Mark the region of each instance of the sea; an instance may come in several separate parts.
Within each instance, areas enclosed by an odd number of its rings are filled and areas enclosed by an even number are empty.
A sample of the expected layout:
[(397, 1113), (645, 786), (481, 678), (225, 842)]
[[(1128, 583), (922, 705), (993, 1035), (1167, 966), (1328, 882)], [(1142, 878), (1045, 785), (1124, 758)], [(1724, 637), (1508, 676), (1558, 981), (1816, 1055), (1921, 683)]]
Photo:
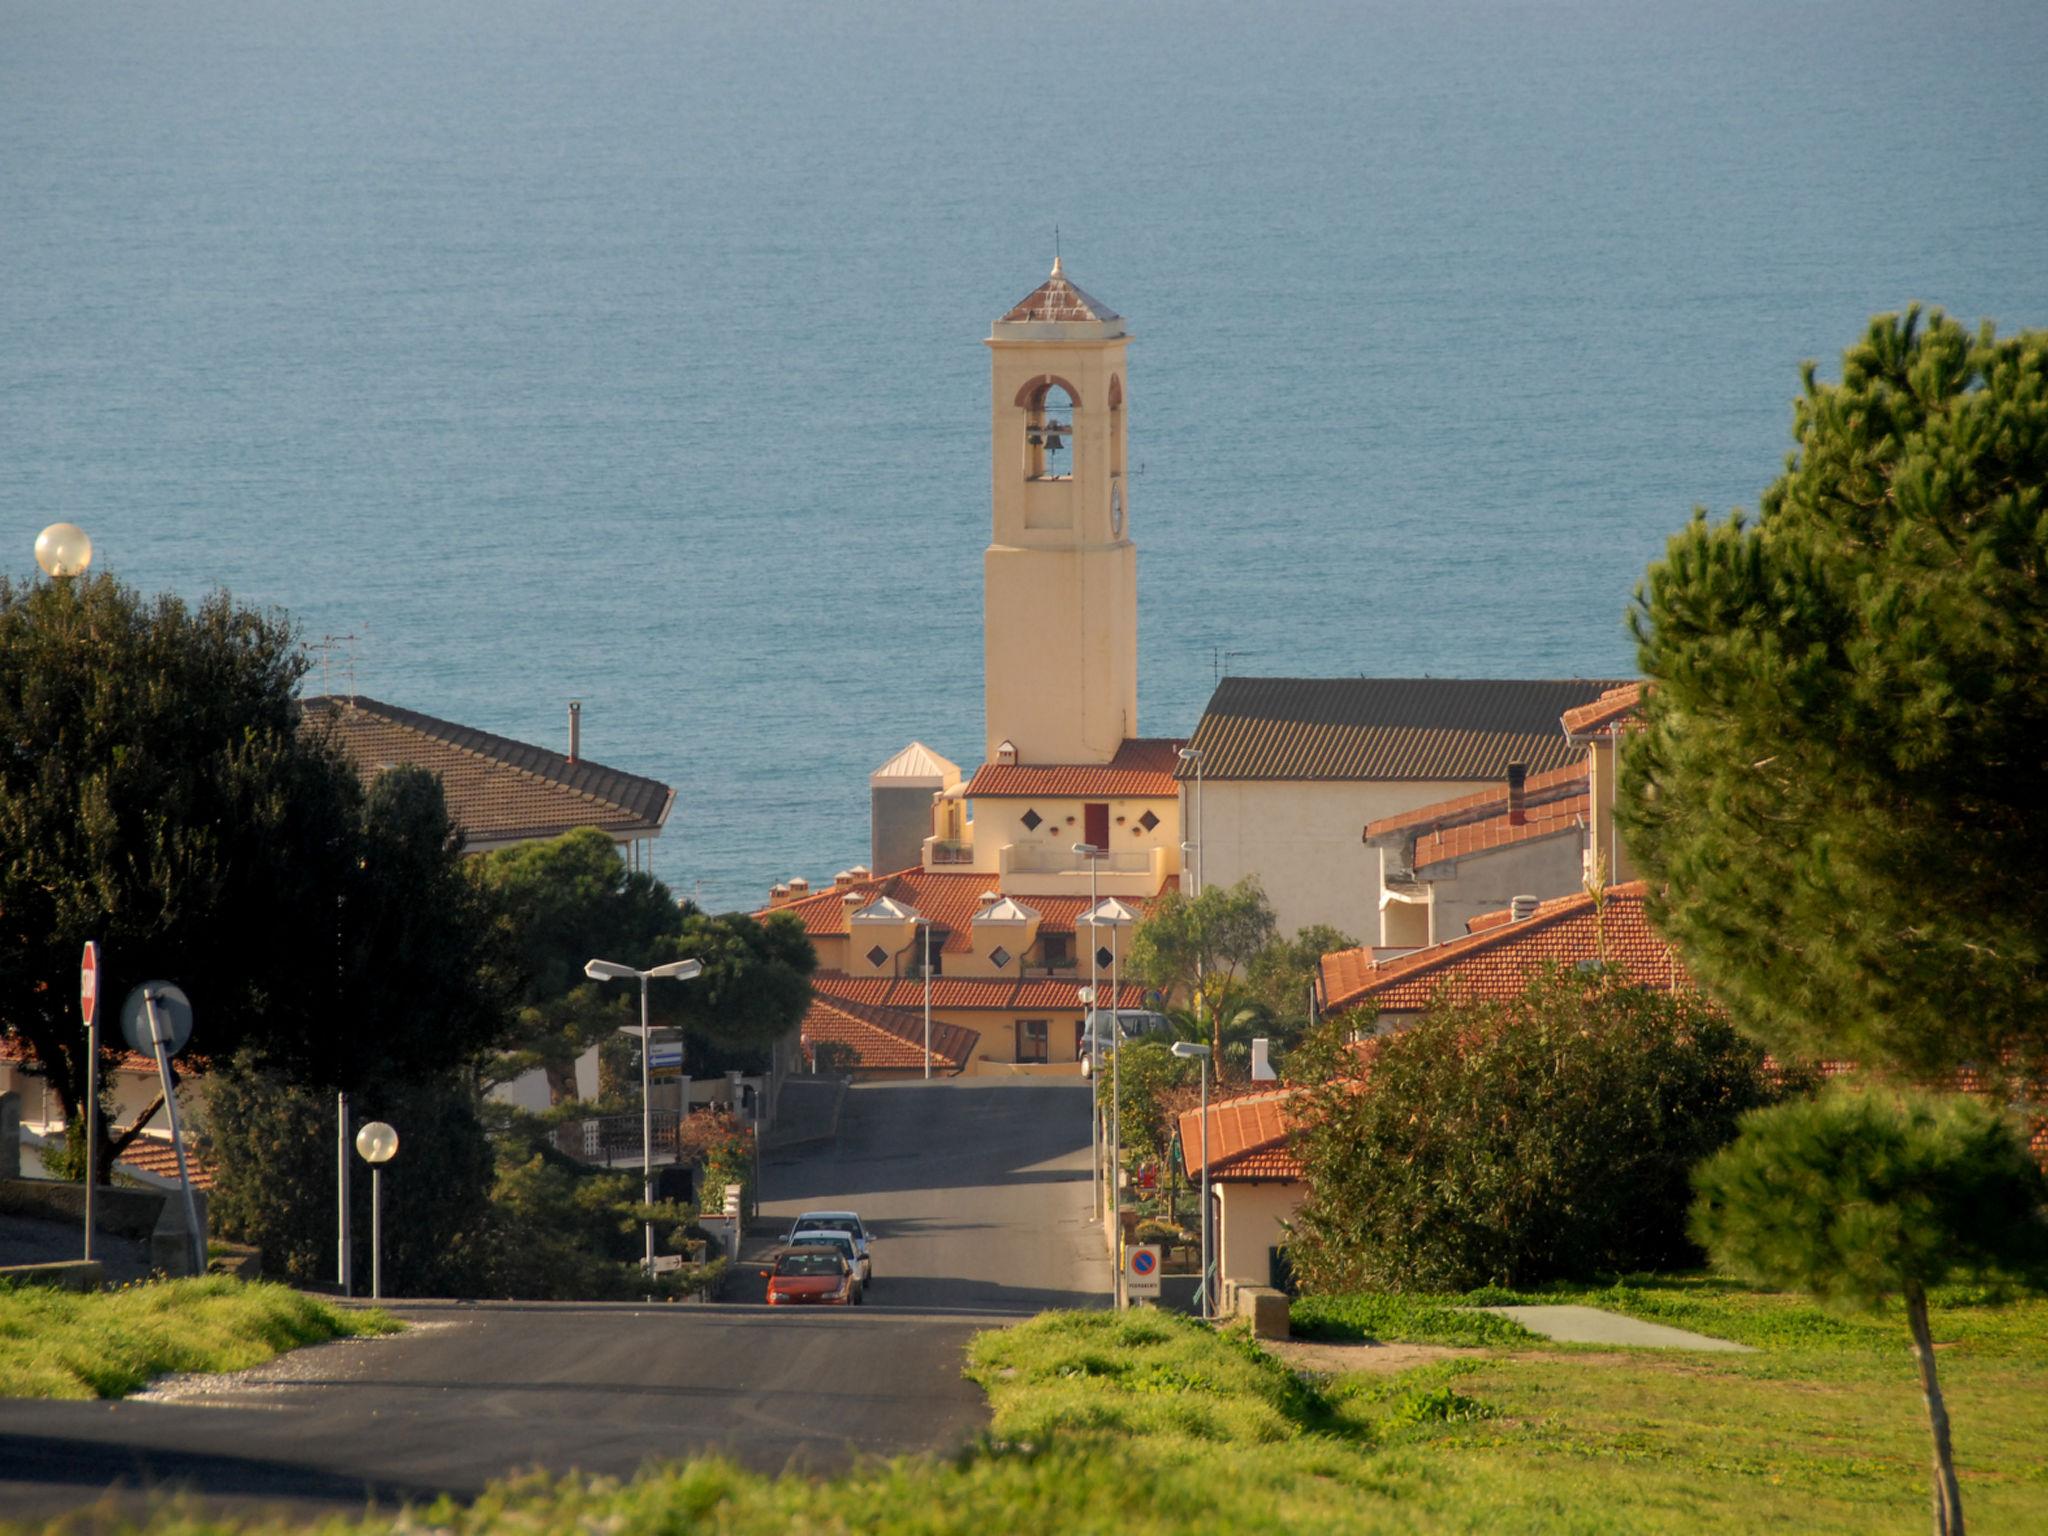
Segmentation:
[(1131, 526), (1140, 550), (1141, 730), (1187, 733), (1221, 675), (1567, 676), (1630, 673), (1629, 607), (1641, 573), (1694, 511), (1752, 507), (1784, 462), (1803, 360), (1829, 375), (1872, 316), (1918, 301), (2007, 330), (2048, 325), (2048, 12), (2040, 0), (1439, 0), (953, 3), (757, 0), (0, 1), (0, 569), (27, 577), (36, 530), (62, 518), (90, 531), (102, 566), (144, 590), (234, 596), (290, 614), (314, 654), (309, 691), (355, 692), (559, 749), (570, 698), (583, 700), (585, 756), (677, 788), (655, 873), (714, 910), (760, 905), (771, 882), (866, 861), (867, 773), (914, 737), (972, 769), (981, 739), (981, 553), (989, 538), (988, 323), (1043, 280), (1053, 260), (1130, 324)]

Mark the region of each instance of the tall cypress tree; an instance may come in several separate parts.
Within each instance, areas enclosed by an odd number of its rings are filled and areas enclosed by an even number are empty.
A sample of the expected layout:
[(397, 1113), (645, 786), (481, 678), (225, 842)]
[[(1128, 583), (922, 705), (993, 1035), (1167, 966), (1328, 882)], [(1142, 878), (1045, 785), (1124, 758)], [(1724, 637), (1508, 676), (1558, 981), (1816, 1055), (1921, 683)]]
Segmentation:
[(2048, 1050), (2048, 547), (2048, 332), (1997, 337), (1915, 309), (1874, 320), (1831, 386), (1808, 364), (1795, 410), (1796, 449), (1754, 518), (1694, 519), (1647, 575), (1633, 617), (1643, 672), (1655, 685), (1626, 754), (1620, 815), (1631, 850), (1659, 891), (1656, 918), (1703, 982), (1770, 1046), (1789, 1053), (1854, 1057), (1867, 1066), (1925, 1079), (1967, 1063), (2037, 1071)]

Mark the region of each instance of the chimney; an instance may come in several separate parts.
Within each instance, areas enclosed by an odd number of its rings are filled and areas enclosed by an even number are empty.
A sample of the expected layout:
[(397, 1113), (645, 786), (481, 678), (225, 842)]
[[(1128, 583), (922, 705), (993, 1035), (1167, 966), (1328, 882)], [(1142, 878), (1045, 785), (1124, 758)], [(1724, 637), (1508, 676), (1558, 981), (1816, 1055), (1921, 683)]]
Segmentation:
[(791, 878), (786, 884), (793, 900), (809, 895), (809, 883), (807, 878), (799, 876)]
[(1270, 1062), (1270, 1040), (1265, 1037), (1254, 1037), (1251, 1042), (1251, 1076), (1254, 1081), (1276, 1081), (1277, 1075)]
[(1540, 904), (1540, 898), (1530, 893), (1512, 896), (1510, 904), (1510, 920), (1516, 922), (1522, 921), (1534, 915)]
[(580, 700), (572, 700), (569, 704), (569, 744), (567, 756), (568, 762), (573, 765), (580, 761), (580, 727), (581, 705)]
[(1509, 825), (1523, 825), (1526, 819), (1524, 802), (1527, 768), (1525, 762), (1515, 761), (1508, 764), (1506, 772), (1508, 819)]
[(770, 908), (786, 905), (790, 898), (790, 891), (786, 884), (777, 883), (770, 888)]

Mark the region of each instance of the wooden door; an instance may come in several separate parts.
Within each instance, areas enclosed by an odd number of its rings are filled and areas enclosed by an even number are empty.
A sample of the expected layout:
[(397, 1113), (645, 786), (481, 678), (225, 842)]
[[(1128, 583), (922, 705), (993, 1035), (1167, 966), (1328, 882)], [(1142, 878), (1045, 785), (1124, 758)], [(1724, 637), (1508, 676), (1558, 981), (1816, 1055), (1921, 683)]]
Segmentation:
[(1093, 847), (1107, 851), (1110, 845), (1110, 829), (1109, 807), (1108, 803), (1089, 803), (1084, 805), (1084, 840)]

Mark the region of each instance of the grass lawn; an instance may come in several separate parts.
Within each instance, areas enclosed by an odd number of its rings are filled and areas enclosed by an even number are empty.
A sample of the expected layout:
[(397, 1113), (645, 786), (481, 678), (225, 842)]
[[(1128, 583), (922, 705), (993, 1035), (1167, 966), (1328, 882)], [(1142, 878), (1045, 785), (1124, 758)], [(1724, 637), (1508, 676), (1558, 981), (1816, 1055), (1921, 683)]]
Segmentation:
[(345, 1336), (390, 1332), (400, 1326), (380, 1313), (342, 1310), (279, 1285), (210, 1277), (133, 1285), (87, 1294), (0, 1283), (0, 1395), (22, 1397), (111, 1398), (133, 1392), (163, 1373), (227, 1371), (257, 1365), (293, 1348)]
[[(712, 1459), (677, 1464), (623, 1483), (577, 1479), (501, 1485), (467, 1509), (445, 1503), (401, 1521), (329, 1522), (327, 1531), (432, 1530), (450, 1536), (508, 1529), (665, 1533), (875, 1532), (919, 1536), (1047, 1532), (1139, 1536), (1202, 1532), (1916, 1532), (1926, 1527), (1924, 1425), (1902, 1327), (1837, 1321), (1795, 1301), (1692, 1279), (1647, 1281), (1606, 1291), (1551, 1291), (1529, 1300), (1591, 1302), (1756, 1345), (1751, 1355), (1594, 1351), (1507, 1334), (1405, 1371), (1302, 1377), (1244, 1338), (1161, 1313), (1058, 1313), (976, 1338), (967, 1369), (991, 1396), (992, 1430), (954, 1459), (875, 1463), (834, 1481), (760, 1477)], [(1970, 1295), (1948, 1294), (1935, 1310), (1974, 1532), (2036, 1532), (2048, 1526), (2048, 1303), (1992, 1310)], [(1378, 1337), (1462, 1330), (1451, 1298), (1413, 1298), (1348, 1307), (1354, 1333), (1369, 1315)], [(153, 1526), (164, 1535), (214, 1530), (203, 1518), (165, 1512)]]

